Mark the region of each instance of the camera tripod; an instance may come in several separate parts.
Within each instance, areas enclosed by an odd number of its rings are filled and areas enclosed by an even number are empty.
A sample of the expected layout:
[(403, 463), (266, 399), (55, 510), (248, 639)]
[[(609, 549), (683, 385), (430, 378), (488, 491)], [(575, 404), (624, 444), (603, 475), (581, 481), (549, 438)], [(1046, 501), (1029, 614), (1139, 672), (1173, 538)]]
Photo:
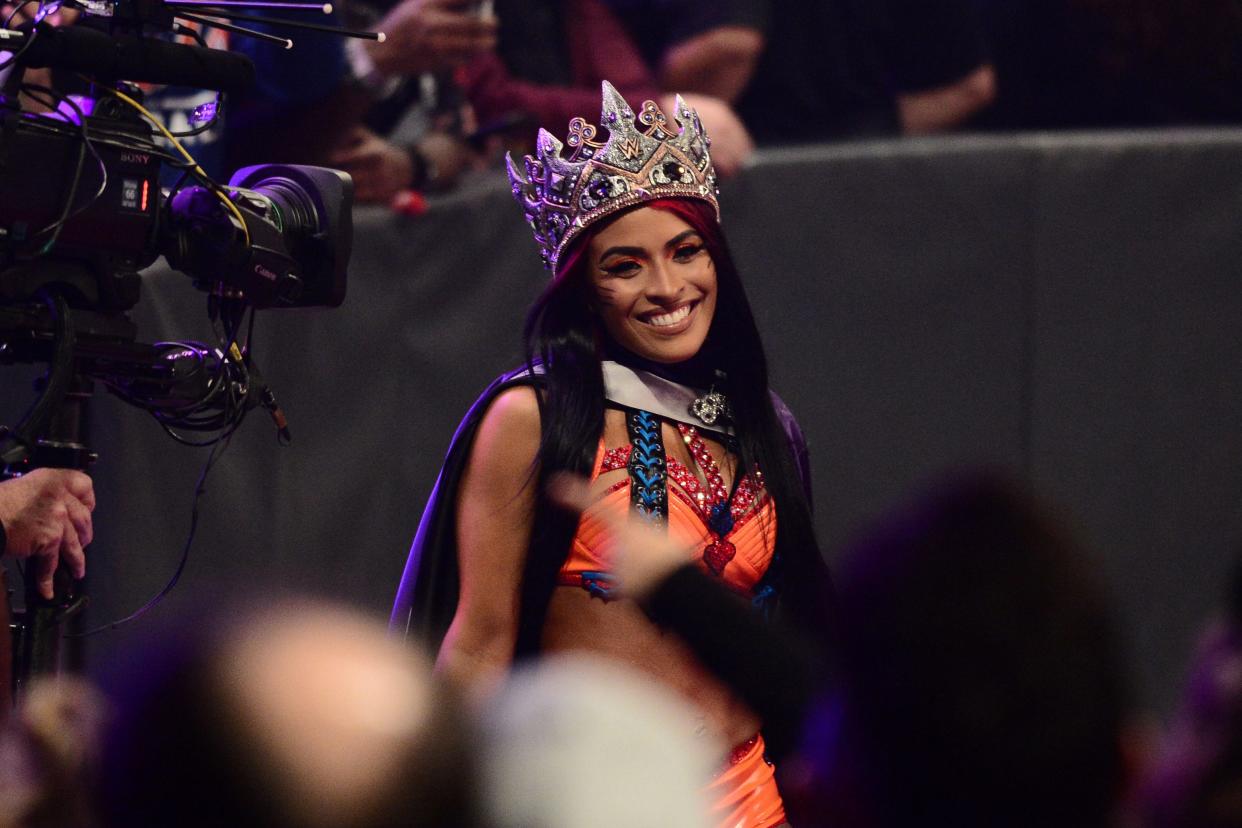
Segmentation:
[[(233, 341), (216, 351), (193, 343), (144, 344), (136, 342), (136, 328), (126, 314), (71, 309), (63, 296), (44, 290), (42, 304), (0, 305), (0, 362), (48, 363), (48, 372), (36, 385), (40, 396), (19, 428), (0, 437), (0, 477), (13, 477), (41, 467), (86, 471), (98, 457), (85, 443), (87, 408), (97, 381), (103, 381), (114, 394), (163, 418), (189, 423), (184, 427), (232, 432), (248, 410), (260, 404), (270, 409), (281, 433), (288, 435), (274, 398), (253, 365)], [(57, 571), (54, 599), (43, 599), (30, 569), (24, 573), (25, 610), (11, 613), (12, 647), (9, 660), (0, 644), (0, 680), (7, 664), (11, 665), (10, 680), (3, 683), (0, 693), (10, 688), (19, 698), (34, 678), (61, 671), (63, 628), (86, 606), (87, 597), (62, 566)]]

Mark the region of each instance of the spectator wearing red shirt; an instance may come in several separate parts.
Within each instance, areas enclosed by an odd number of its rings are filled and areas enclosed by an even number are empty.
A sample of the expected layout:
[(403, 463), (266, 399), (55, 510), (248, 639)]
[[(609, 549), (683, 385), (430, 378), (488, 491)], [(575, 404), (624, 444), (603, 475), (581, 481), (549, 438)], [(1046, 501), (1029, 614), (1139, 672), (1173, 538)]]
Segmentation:
[[(573, 117), (593, 119), (598, 112), (601, 81), (608, 80), (630, 101), (656, 100), (668, 115), (673, 111), (671, 95), (663, 94), (659, 82), (626, 29), (602, 0), (498, 0), (495, 10), (500, 22), (498, 47), (458, 69), (455, 78), (472, 104), (482, 129), (501, 123), (513, 125), (519, 134), (531, 135), (531, 125), (567, 124)], [(707, 94), (687, 97), (713, 136), (713, 160), (718, 172), (725, 176), (739, 169), (753, 147), (748, 133), (726, 103)]]

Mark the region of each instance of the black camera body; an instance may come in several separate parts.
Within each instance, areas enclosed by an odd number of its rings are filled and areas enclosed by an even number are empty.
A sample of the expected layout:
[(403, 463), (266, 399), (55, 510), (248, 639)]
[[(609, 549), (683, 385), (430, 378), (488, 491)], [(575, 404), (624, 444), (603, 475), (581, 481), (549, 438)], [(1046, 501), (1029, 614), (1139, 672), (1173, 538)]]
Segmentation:
[[(168, 199), (160, 188), (160, 170), (166, 151), (155, 143), (152, 128), (115, 100), (103, 97), (78, 126), (64, 121), (68, 114), (39, 118), (7, 112), (0, 116), (0, 301), (19, 301), (30, 297), (51, 278), (68, 288), (73, 305), (106, 312), (128, 310), (139, 300), (137, 272), (162, 255), (204, 290), (228, 291), (255, 308), (337, 306), (344, 302), (348, 261), (352, 243), (352, 183), (347, 174), (324, 168), (289, 165), (257, 165), (236, 172), (228, 187), (213, 189), (200, 185), (179, 189)], [(49, 229), (66, 213), (48, 248)]]
[[(92, 142), (98, 159), (87, 153), (80, 164), (78, 158), (83, 149), (80, 134), (8, 111), (0, 119), (0, 301), (14, 302), (28, 299), (54, 275), (57, 283), (66, 287), (74, 305), (109, 312), (129, 310), (139, 299), (138, 270), (151, 264), (158, 255), (162, 200), (160, 190), (161, 154), (152, 140), (150, 127), (139, 121), (110, 118), (98, 124), (100, 137), (108, 134), (109, 140)], [(71, 189), (76, 190), (76, 205), (45, 253), (49, 232), (40, 232), (56, 223)]]
[[(287, 420), (249, 349), (256, 308), (339, 307), (346, 294), (346, 272), (352, 245), (352, 181), (346, 173), (318, 167), (273, 164), (242, 168), (225, 186), (211, 179), (174, 141), (163, 143), (134, 80), (220, 90), (241, 89), (254, 79), (254, 64), (243, 55), (148, 36), (149, 31), (188, 32), (175, 18), (195, 19), (166, 0), (63, 0), (84, 14), (78, 25), (57, 29), (41, 21), (18, 30), (0, 29), (0, 78), (10, 69), (0, 93), (0, 362), (46, 362), (49, 371), (36, 385), (37, 399), (15, 429), (0, 427), (0, 480), (39, 466), (85, 468), (94, 458), (84, 433), (85, 407), (97, 383), (128, 404), (149, 412), (170, 437), (186, 445), (212, 447), (196, 497), (215, 458), (254, 407), (268, 410), (282, 445), (291, 441)], [(204, 292), (215, 342), (174, 341), (143, 344), (128, 313), (141, 299), (141, 271), (162, 255)], [(84, 596), (63, 576), (52, 600), (43, 598), (30, 572), (26, 573), (25, 607), (14, 611), (13, 685), (20, 691), (30, 677), (59, 670), (60, 626), (84, 605)], [(89, 83), (87, 98), (24, 80), (25, 68), (47, 67)], [(106, 628), (128, 623), (159, 601), (180, 577), (180, 566), (163, 591), (138, 612)], [(170, 191), (161, 187), (161, 171), (171, 168), (183, 173)], [(61, 0), (40, 0), (35, 21)], [(27, 99), (39, 102), (48, 113), (23, 110)], [(0, 616), (7, 594), (0, 590)], [(177, 138), (159, 123), (159, 133)], [(219, 15), (243, 3), (231, 2)], [(182, 135), (204, 131), (207, 123)]]

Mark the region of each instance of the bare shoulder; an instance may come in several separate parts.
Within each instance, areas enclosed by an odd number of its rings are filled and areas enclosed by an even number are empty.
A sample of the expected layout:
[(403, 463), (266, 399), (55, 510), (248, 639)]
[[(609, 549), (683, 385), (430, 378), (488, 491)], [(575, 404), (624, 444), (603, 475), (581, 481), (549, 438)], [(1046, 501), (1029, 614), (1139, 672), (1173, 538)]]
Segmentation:
[(490, 404), (480, 424), (472, 456), (475, 463), (482, 462), (494, 472), (497, 464), (525, 475), (534, 461), (541, 439), (541, 418), (535, 389), (528, 386), (519, 386), (502, 391)]
[(530, 386), (516, 386), (499, 393), (490, 405), (484, 418), (484, 423), (495, 422), (498, 426), (514, 428), (538, 429), (540, 422), (539, 408), (536, 390)]
[(492, 402), (484, 415), (480, 429), (495, 436), (525, 441), (531, 439), (538, 443), (541, 432), (541, 422), (537, 392), (531, 386), (517, 386), (501, 392)]

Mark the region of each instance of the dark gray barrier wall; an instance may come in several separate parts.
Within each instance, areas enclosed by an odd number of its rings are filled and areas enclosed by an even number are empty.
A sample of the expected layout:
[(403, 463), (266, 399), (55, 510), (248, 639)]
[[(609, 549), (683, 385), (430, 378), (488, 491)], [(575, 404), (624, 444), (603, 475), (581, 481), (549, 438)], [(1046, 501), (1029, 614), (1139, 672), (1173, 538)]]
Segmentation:
[[(1166, 710), (1177, 688), (1193, 633), (1209, 614), (1242, 541), (1242, 379), (1237, 357), (1242, 251), (1242, 131), (940, 140), (866, 144), (766, 154), (723, 194), (725, 222), (768, 343), (777, 386), (802, 420), (814, 453), (819, 525), (831, 548), (889, 503), (947, 468), (984, 463), (1014, 470), (1063, 507), (1093, 544), (1126, 620), (1140, 699)], [(158, 612), (165, 619), (198, 602), (297, 588), (335, 595), (383, 614), (392, 597), (425, 498), (458, 416), (493, 375), (517, 362), (523, 310), (544, 282), (528, 233), (499, 176), (412, 219), (359, 210), (349, 300), (340, 311), (261, 314), (255, 354), (289, 414), (295, 445), (280, 450), (264, 413), (254, 413), (208, 482), (199, 534), (184, 582)], [(205, 454), (176, 446), (145, 416), (102, 396), (95, 409), (99, 537), (91, 552), (92, 623), (104, 622), (141, 604), (172, 573), (188, 526), (192, 489)], [(145, 338), (206, 338), (203, 300), (182, 276), (156, 272), (137, 313)], [(4, 375), (0, 419), (11, 421), (26, 392), (13, 369)], [(99, 665), (134, 632), (120, 631), (92, 640), (88, 655)]]

